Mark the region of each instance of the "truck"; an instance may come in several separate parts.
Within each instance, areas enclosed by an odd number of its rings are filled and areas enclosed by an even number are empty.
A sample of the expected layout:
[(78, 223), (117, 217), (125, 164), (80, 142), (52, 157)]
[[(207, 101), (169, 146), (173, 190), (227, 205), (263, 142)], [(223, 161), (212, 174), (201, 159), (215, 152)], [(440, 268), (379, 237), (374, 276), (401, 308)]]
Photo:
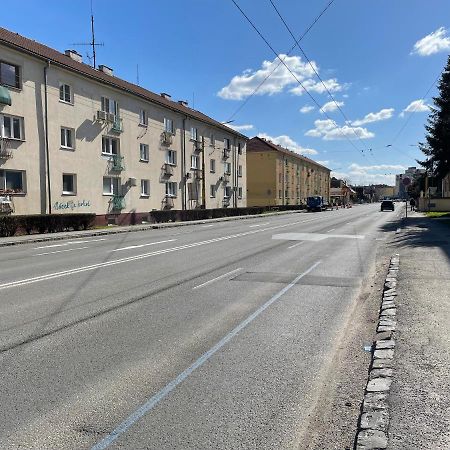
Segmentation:
[(309, 196), (311, 197), (307, 197), (307, 210), (308, 212), (325, 210), (328, 206), (328, 202), (326, 202), (322, 196)]

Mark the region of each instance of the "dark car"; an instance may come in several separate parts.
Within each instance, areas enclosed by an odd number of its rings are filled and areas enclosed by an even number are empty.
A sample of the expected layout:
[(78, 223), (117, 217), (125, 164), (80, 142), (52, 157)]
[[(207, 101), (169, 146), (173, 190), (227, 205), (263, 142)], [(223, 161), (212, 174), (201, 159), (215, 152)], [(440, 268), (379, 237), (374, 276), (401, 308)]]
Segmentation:
[(394, 203), (392, 200), (385, 200), (381, 202), (381, 211), (389, 210), (394, 211), (395, 208)]

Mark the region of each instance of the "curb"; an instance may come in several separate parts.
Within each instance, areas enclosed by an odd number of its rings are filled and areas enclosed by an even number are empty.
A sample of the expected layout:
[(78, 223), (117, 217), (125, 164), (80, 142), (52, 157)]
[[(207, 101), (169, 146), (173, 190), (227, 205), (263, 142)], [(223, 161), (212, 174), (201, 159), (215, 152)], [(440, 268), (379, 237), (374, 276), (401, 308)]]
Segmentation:
[(390, 421), (389, 404), (389, 397), (392, 380), (395, 371), (394, 366), (396, 319), (396, 290), (399, 267), (399, 254), (395, 254), (390, 260), (389, 270), (385, 280), (376, 337), (372, 347), (372, 360), (370, 365), (367, 383), (358, 424), (358, 429), (355, 441), (354, 450), (367, 450), (386, 449), (388, 445), (388, 430)]
[(31, 237), (28, 239), (15, 240), (15, 241), (0, 242), (0, 248), (10, 246), (32, 243), (73, 239), (84, 237), (100, 236), (136, 232), (154, 229), (169, 228), (208, 223), (223, 222), (235, 220), (243, 220), (248, 219), (299, 213), (303, 213), (303, 210), (296, 210), (292, 211), (286, 211), (263, 214), (259, 214), (240, 216), (236, 216), (213, 219), (205, 219), (193, 221), (178, 222), (160, 223), (144, 225), (136, 225), (121, 228), (121, 227), (106, 230), (102, 230), (87, 232), (66, 232), (60, 236), (56, 234), (48, 236), (34, 235), (37, 237)]

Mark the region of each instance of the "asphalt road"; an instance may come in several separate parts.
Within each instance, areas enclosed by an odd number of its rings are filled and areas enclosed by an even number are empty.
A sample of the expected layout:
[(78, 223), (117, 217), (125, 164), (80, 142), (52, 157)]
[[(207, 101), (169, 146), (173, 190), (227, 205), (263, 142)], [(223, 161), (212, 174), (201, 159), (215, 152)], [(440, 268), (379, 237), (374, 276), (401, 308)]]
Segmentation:
[(387, 236), (380, 226), (398, 217), (399, 211), (379, 213), (379, 205), (366, 205), (350, 209), (310, 214), (302, 213), (98, 237), (0, 248), (0, 449), (25, 449), (283, 449), (302, 448), (302, 436), (310, 413), (322, 389), (324, 367), (329, 365), (335, 343), (376, 251)]

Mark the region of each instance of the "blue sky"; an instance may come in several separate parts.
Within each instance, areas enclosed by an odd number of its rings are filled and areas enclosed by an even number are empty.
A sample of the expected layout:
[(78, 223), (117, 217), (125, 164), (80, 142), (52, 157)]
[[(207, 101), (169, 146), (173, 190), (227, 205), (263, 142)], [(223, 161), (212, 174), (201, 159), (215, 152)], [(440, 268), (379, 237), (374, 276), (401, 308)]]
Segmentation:
[[(320, 110), (282, 64), (254, 96), (235, 114), (249, 94), (278, 63), (275, 56), (241, 14), (231, 0), (150, 1), (140, 0), (117, 1), (93, 0), (97, 39), (106, 45), (97, 49), (97, 62), (113, 67), (116, 76), (135, 82), (138, 64), (140, 84), (155, 92), (169, 92), (175, 100), (184, 99), (191, 105), (221, 122), (234, 118), (233, 124), (250, 137), (259, 134), (323, 163), (354, 183), (392, 183), (394, 174), (415, 163), (414, 159), (423, 157), (415, 145), (424, 138), (424, 126), (428, 113), (427, 105), (437, 89), (432, 88), (426, 99), (421, 100), (443, 68), (450, 50), (450, 2), (446, 0), (336, 0), (301, 42), (301, 46), (350, 122), (347, 124), (297, 47), (284, 60), (325, 112)], [(10, 2), (0, 25), (62, 51), (90, 38), (90, 0), (62, 1), (51, 0), (39, 1)], [(285, 55), (295, 42), (277, 15), (269, 0), (236, 0), (277, 52)], [(329, 0), (272, 0), (295, 35), (300, 36), (329, 2)], [(85, 55), (89, 51), (88, 47), (75, 47)]]

